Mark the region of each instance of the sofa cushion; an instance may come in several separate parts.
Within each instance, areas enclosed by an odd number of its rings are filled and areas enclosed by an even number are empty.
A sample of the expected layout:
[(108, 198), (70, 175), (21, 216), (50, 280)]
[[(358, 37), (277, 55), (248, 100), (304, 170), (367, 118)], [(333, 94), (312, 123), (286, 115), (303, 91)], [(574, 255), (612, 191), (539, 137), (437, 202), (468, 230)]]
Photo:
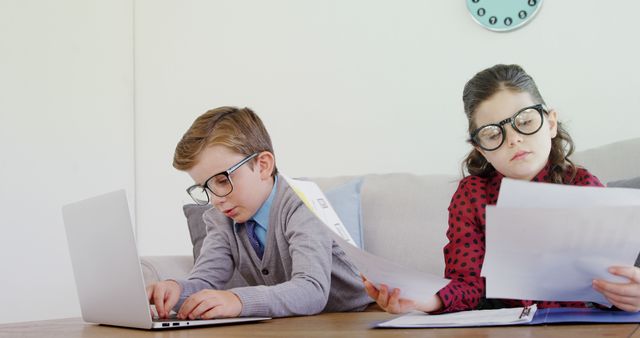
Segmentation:
[(418, 270), (442, 276), (444, 271), (443, 247), (447, 242), (446, 233), (448, 226), (448, 207), (458, 184), (459, 177), (452, 175), (419, 175), (394, 173), (382, 175), (367, 175), (364, 180), (361, 196), (364, 238), (367, 251)]
[(336, 212), (338, 216), (353, 239), (360, 248), (364, 248), (362, 229), (361, 202), (360, 196), (363, 177), (357, 177), (336, 187), (327, 190), (325, 194), (329, 202)]
[(631, 188), (640, 189), (640, 176), (632, 178), (623, 180), (618, 180), (606, 183), (608, 187), (616, 187)]
[(187, 204), (183, 206), (183, 211), (187, 219), (187, 223), (191, 239), (193, 246), (193, 253), (194, 261), (196, 260), (200, 253), (203, 241), (206, 236), (206, 227), (203, 220), (202, 216), (205, 211), (212, 207), (211, 205)]
[(626, 179), (640, 176), (640, 156), (632, 154), (638, 154), (638, 149), (640, 149), (640, 138), (635, 138), (604, 145), (590, 149), (576, 152), (571, 158), (575, 164), (583, 166), (593, 174), (599, 178), (602, 183), (615, 180)]

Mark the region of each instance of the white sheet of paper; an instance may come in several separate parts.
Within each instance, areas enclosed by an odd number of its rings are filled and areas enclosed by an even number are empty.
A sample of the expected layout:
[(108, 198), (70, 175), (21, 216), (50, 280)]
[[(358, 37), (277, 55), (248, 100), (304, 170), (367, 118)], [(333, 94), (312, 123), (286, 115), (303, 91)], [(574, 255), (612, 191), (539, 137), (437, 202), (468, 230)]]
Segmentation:
[(377, 325), (378, 327), (395, 328), (445, 327), (458, 327), (500, 325), (511, 325), (532, 322), (537, 308), (535, 304), (523, 312), (524, 308), (507, 308), (501, 309), (465, 311), (445, 314), (431, 315), (421, 312), (412, 312), (389, 321), (384, 322)]
[[(488, 298), (498, 298), (567, 301), (590, 301), (606, 305), (611, 305), (603, 296), (592, 288), (592, 280), (596, 278), (620, 282), (627, 281), (607, 273), (607, 268), (614, 265), (632, 266), (640, 249), (640, 206), (610, 206), (567, 208), (522, 208), (508, 207), (500, 206), (488, 206), (486, 216), (486, 252), (482, 272), (486, 279), (486, 294)], [(543, 196), (547, 201), (555, 199), (555, 194)]]
[(291, 179), (284, 176), (288, 183), (305, 203), (332, 232), (334, 240), (338, 243), (361, 273), (375, 285), (386, 284), (390, 289), (397, 288), (401, 289), (401, 298), (408, 298), (419, 301), (424, 300), (433, 295), (443, 287), (448, 284), (449, 280), (442, 277), (418, 271), (374, 255), (358, 248), (321, 190), (314, 182)]
[(574, 207), (609, 206), (640, 205), (640, 189), (624, 188), (608, 188), (584, 186), (576, 186), (524, 181), (504, 178), (501, 183), (497, 206), (501, 207), (554, 208)]
[(347, 255), (362, 274), (371, 282), (377, 286), (384, 284), (388, 286), (390, 290), (398, 287), (401, 291), (400, 297), (411, 299), (417, 301), (424, 301), (449, 283), (449, 280), (440, 276), (434, 275), (403, 266), (350, 245), (338, 238), (334, 238), (343, 249)]

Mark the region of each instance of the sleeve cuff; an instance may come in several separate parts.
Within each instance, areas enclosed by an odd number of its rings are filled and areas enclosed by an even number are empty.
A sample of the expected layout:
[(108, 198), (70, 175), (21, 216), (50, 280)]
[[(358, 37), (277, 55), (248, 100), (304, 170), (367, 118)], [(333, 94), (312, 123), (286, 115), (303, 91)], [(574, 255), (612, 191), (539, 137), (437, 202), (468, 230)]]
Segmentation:
[(243, 287), (235, 288), (228, 290), (238, 296), (242, 304), (241, 317), (254, 316), (272, 316), (267, 300), (267, 293), (266, 286), (252, 286), (248, 287)]
[(182, 305), (183, 302), (192, 294), (204, 289), (211, 289), (212, 287), (210, 284), (203, 280), (199, 279), (167, 279), (178, 283), (181, 288), (181, 293), (178, 302), (174, 307), (174, 311), (178, 311)]
[(435, 311), (429, 312), (429, 314), (438, 314), (445, 313), (447, 308), (449, 308), (452, 301), (451, 298), (447, 299), (446, 300), (442, 292), (447, 292), (445, 287), (436, 293), (436, 296), (439, 297), (442, 303), (442, 307), (439, 309)]

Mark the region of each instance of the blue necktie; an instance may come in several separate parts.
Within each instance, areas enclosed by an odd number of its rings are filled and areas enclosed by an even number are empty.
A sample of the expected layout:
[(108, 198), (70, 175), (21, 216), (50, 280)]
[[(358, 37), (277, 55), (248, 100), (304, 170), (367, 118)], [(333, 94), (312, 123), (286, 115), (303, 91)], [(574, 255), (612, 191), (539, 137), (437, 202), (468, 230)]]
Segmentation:
[(261, 244), (255, 232), (255, 230), (258, 225), (255, 221), (251, 220), (248, 220), (245, 224), (246, 229), (248, 238), (251, 244), (257, 255), (260, 259), (262, 259), (264, 252), (264, 248)]

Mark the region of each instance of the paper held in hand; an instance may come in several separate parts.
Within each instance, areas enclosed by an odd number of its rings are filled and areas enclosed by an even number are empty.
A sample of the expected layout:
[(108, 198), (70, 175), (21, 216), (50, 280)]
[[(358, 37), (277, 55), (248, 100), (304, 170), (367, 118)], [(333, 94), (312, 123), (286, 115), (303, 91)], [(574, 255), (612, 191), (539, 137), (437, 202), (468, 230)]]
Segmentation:
[(519, 181), (504, 178), (501, 184), (498, 206), (487, 206), (486, 223), (486, 251), (482, 274), (486, 279), (486, 294), (488, 298), (528, 299), (533, 300), (594, 302), (605, 305), (611, 305), (604, 296), (592, 288), (592, 280), (599, 279), (624, 283), (629, 280), (609, 274), (607, 269), (612, 266), (633, 266), (640, 249), (640, 190), (619, 188), (583, 187)]
[(338, 243), (361, 273), (375, 285), (386, 284), (390, 289), (397, 288), (401, 289), (401, 298), (407, 298), (419, 301), (433, 295), (443, 287), (448, 284), (449, 280), (438, 276), (422, 272), (402, 266), (396, 263), (374, 255), (358, 248), (324, 194), (314, 182), (294, 179), (283, 176), (287, 182), (301, 199), (332, 232), (334, 240)]

